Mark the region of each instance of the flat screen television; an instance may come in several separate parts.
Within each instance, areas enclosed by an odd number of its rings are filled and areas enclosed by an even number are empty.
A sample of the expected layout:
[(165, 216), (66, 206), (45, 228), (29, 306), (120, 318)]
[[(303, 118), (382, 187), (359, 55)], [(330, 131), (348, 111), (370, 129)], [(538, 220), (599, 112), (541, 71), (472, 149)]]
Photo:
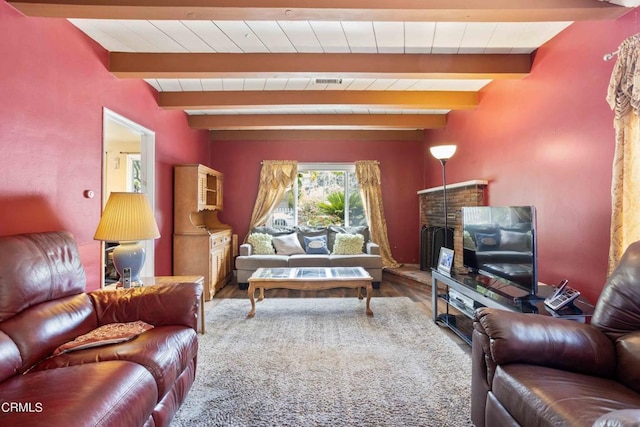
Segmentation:
[(534, 296), (538, 293), (536, 238), (536, 212), (534, 206), (478, 206), (462, 208), (463, 244), (463, 265), (472, 272), (495, 278), (503, 279), (521, 290), (526, 295), (512, 295), (516, 296)]

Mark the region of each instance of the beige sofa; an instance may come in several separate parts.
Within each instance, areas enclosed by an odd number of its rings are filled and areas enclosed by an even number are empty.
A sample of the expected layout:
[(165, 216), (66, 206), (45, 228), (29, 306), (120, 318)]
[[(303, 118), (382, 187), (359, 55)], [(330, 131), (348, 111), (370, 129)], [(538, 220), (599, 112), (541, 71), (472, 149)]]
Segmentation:
[[(290, 228), (258, 227), (252, 229), (250, 234), (257, 233), (269, 234), (275, 237), (295, 235), (303, 249), (305, 248), (305, 237), (314, 238), (321, 236), (326, 236), (328, 254), (320, 254), (298, 253), (289, 255), (276, 252), (275, 254), (263, 255), (256, 254), (252, 244), (248, 243), (242, 244), (239, 249), (239, 255), (235, 260), (237, 279), (240, 289), (248, 289), (248, 278), (259, 268), (306, 267), (363, 267), (373, 279), (373, 287), (378, 289), (382, 278), (382, 261), (378, 245), (370, 240), (369, 227), (349, 227), (332, 226), (325, 228), (296, 227)], [(359, 234), (363, 236), (364, 243), (361, 253), (346, 255), (338, 255), (333, 253), (337, 233)]]

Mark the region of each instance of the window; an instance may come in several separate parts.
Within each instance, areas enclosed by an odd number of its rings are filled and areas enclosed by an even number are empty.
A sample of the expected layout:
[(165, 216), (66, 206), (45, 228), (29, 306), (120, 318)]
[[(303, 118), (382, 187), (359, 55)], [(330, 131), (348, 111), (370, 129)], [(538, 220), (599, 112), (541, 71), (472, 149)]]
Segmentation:
[(355, 164), (298, 164), (298, 176), (292, 188), (288, 190), (270, 218), (267, 225), (278, 226), (292, 226), (296, 225), (318, 227), (331, 225), (352, 226), (366, 225), (366, 219), (355, 175)]
[(127, 154), (127, 171), (126, 182), (127, 192), (133, 192), (138, 193), (142, 192), (141, 167), (141, 154)]

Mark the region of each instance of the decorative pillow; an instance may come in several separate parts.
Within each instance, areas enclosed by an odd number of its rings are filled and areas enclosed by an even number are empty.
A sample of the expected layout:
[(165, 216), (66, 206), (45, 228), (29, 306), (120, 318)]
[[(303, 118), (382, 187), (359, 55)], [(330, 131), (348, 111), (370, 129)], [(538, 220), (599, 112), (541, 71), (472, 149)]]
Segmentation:
[(327, 239), (326, 235), (319, 236), (313, 237), (304, 236), (304, 240), (307, 254), (329, 254), (329, 251), (327, 247)]
[(494, 251), (498, 249), (499, 239), (499, 234), (495, 233), (492, 234), (476, 233), (477, 251)]
[(335, 241), (333, 249), (333, 254), (340, 255), (354, 255), (363, 253), (362, 249), (364, 242), (364, 236), (360, 234), (337, 233), (335, 237)]
[(256, 226), (258, 227), (253, 227), (250, 234), (255, 233), (262, 233), (269, 234), (273, 236), (279, 236), (292, 233), (296, 231), (294, 227), (283, 227), (261, 226)]
[(272, 244), (273, 236), (269, 234), (263, 233), (253, 233), (248, 237), (247, 241), (253, 246), (253, 250), (256, 255), (272, 255), (276, 253)]
[(359, 234), (363, 235), (364, 242), (363, 245), (362, 252), (366, 251), (364, 244), (370, 240), (370, 235), (368, 226), (340, 226), (332, 225), (328, 227), (328, 246), (331, 251), (334, 246), (335, 242), (335, 238), (338, 233), (355, 234)]
[[(327, 236), (327, 229), (323, 227), (320, 228), (307, 226), (299, 226), (297, 230), (298, 237), (302, 247), (306, 249), (306, 244), (305, 237)], [(329, 242), (327, 238), (327, 248)]]
[(305, 250), (301, 246), (296, 233), (286, 235), (273, 237), (272, 242), (276, 252), (279, 255), (283, 255), (304, 254)]
[(527, 252), (531, 250), (530, 245), (531, 237), (530, 233), (516, 232), (512, 231), (500, 230), (500, 250), (509, 251)]
[(135, 322), (107, 324), (99, 327), (88, 333), (80, 336), (71, 341), (60, 346), (54, 351), (53, 356), (68, 352), (94, 347), (123, 342), (130, 340), (136, 337), (140, 334), (154, 327), (154, 326), (142, 321), (135, 321)]

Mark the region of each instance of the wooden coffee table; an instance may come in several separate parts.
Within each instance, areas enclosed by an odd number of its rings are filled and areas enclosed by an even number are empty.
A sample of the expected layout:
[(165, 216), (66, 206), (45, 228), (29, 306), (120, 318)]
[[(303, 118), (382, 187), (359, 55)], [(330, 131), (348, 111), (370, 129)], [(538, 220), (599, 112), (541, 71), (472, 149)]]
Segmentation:
[(372, 291), (372, 278), (363, 267), (301, 267), (299, 268), (258, 268), (249, 279), (248, 293), (251, 303), (251, 310), (247, 317), (252, 318), (255, 314), (255, 289), (260, 288), (259, 302), (264, 298), (264, 289), (270, 289), (317, 290), (323, 290), (337, 288), (358, 288), (358, 298), (363, 299), (361, 288), (366, 288), (366, 313), (369, 317), (374, 315), (370, 307), (370, 302)]

